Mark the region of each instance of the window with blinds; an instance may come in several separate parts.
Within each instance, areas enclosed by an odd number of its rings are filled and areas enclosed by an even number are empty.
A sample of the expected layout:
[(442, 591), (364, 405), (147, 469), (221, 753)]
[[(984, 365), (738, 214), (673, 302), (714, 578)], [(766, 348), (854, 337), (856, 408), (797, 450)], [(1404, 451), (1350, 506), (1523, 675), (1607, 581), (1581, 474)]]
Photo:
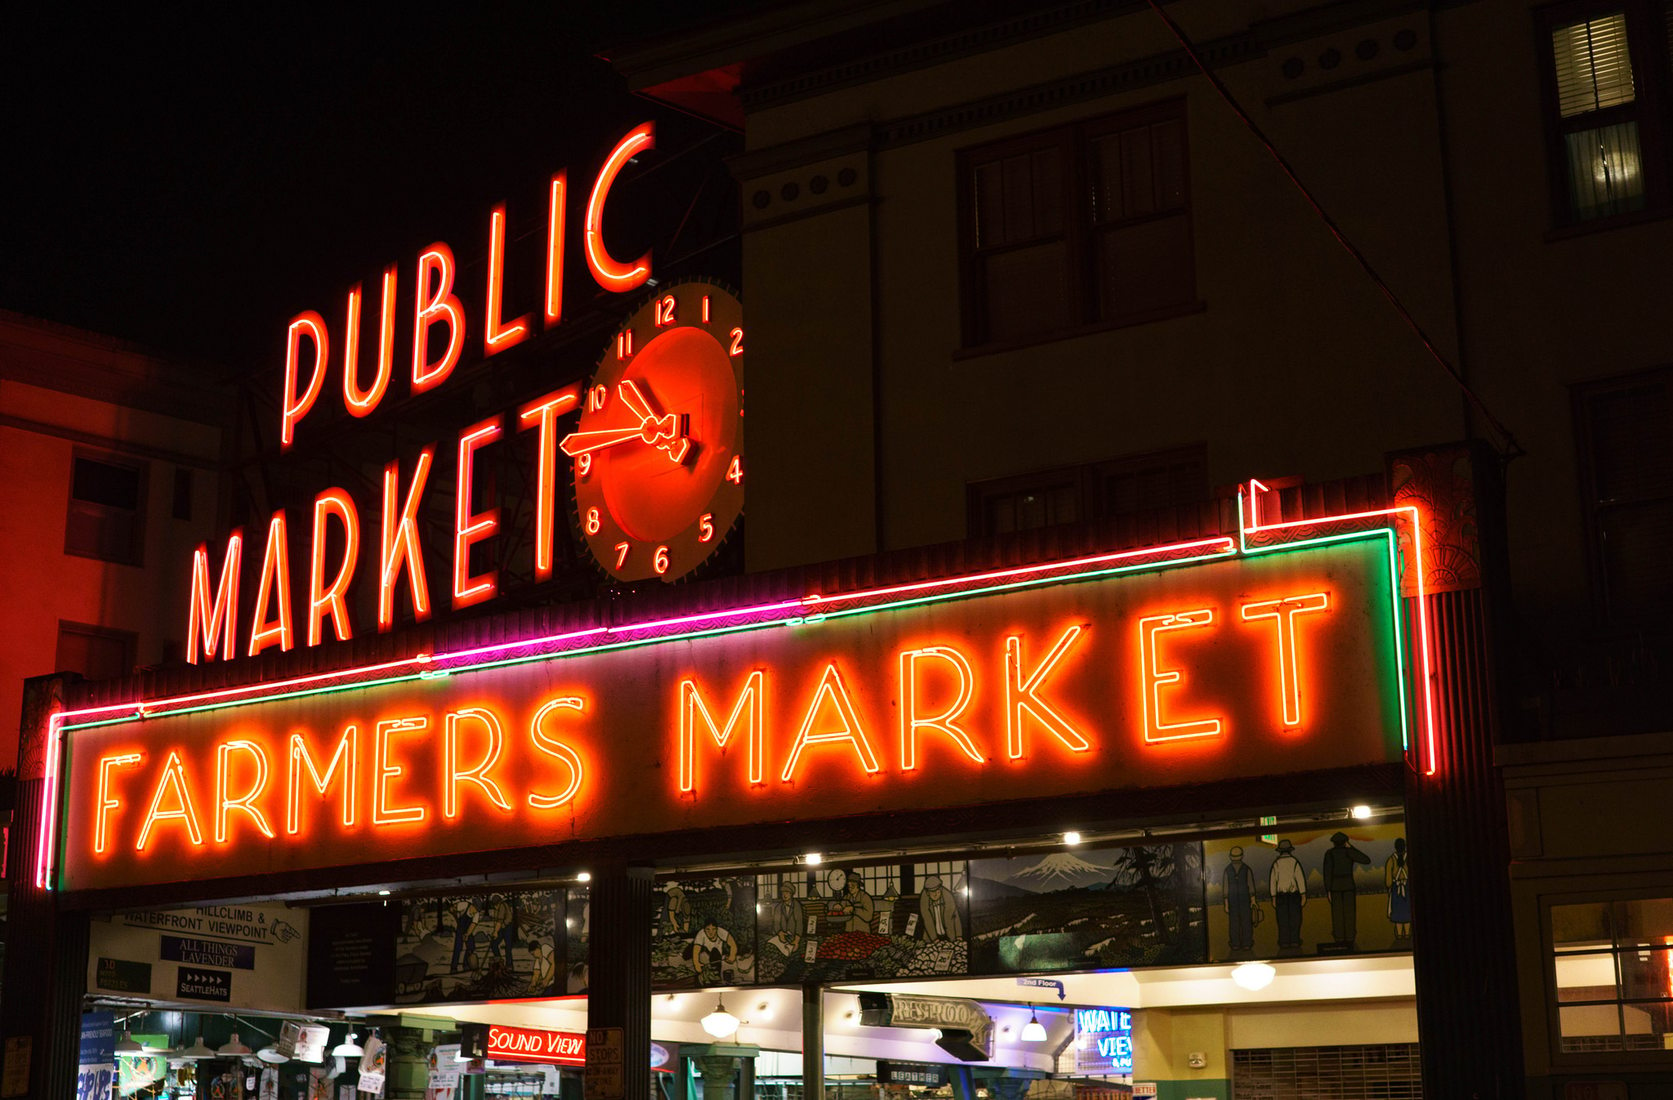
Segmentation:
[(1673, 371), (1661, 370), (1583, 386), (1576, 391), (1577, 438), (1596, 583), (1605, 619), (1613, 625), (1632, 628), (1663, 623), (1673, 610), (1673, 584), (1666, 567), (1666, 547), (1673, 542), (1673, 396), (1669, 392)]
[(1664, 54), (1673, 42), (1673, 0), (1623, 0), (1618, 4), (1561, 4), (1541, 11), (1550, 52), (1547, 57), (1548, 125), (1552, 149), (1554, 198), (1560, 222), (1584, 223), (1665, 205), (1667, 165), (1664, 157), (1667, 101), (1659, 79)]
[(1127, 324), (1174, 314), (1195, 303), (1184, 102), (1173, 101), (963, 150), (958, 158), (963, 229), (961, 245), (964, 342), (968, 348), (1019, 344), (1071, 334), (1097, 326)]

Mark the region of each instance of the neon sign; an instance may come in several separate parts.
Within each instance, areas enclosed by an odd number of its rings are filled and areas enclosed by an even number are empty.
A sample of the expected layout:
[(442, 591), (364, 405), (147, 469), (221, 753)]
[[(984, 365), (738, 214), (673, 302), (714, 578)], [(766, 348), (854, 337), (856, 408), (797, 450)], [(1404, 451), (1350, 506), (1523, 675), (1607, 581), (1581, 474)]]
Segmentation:
[[(321, 644), (328, 616), (338, 639), (354, 637), (349, 595), (359, 557), (360, 519), (354, 499), (339, 486), (321, 492), (313, 516), (307, 601), (295, 600), (298, 615), (306, 607), (306, 630), (299, 631), (292, 613), (291, 529), (282, 510), (269, 521), (258, 582), (256, 612), (242, 651), (246, 656)], [(348, 291), (343, 324), (335, 342), (325, 316), (312, 309), (297, 314), (286, 327), (279, 432), (281, 449), (287, 450), (327, 389), (327, 376), (340, 370), (343, 409), (355, 419), (373, 415), (388, 392), (395, 372), (399, 264), (384, 269), (376, 335), (376, 372), (368, 383), (361, 360), (366, 295), (358, 282)], [(444, 385), (460, 362), (475, 320), (460, 292), (461, 266), (448, 242), (438, 241), (421, 250), (409, 271), (414, 279), (410, 320), (410, 393), (419, 394)], [(376, 629), (393, 630), (402, 577), (412, 618), (424, 622), (432, 611), (417, 518), (438, 446), (433, 442), (422, 451), (402, 493), (402, 471), (395, 461), (384, 471)], [(500, 588), (495, 572), (471, 573), (471, 548), (501, 534), (497, 509), (476, 511), (471, 502), (471, 471), (479, 451), (503, 441), (509, 426), (498, 416), (463, 429), (456, 442), (455, 524), (452, 550), (451, 607), (462, 608), (496, 597)], [(199, 545), (193, 556), (186, 650), (187, 662), (235, 659), (245, 540), (235, 529), (220, 550), (219, 581), (212, 584), (209, 544)], [(651, 253), (624, 262), (609, 254), (602, 229), (612, 187), (631, 158), (655, 147), (654, 125), (645, 122), (626, 133), (608, 153), (589, 190), (581, 234), (588, 269), (598, 286), (614, 294), (633, 293), (652, 277)], [(501, 203), (489, 211), (480, 319), (483, 356), (494, 356), (530, 338), (537, 323), (533, 310), (507, 319), (507, 208)], [(511, 428), (537, 428), (539, 496), (535, 552), (537, 577), (551, 576), (557, 415), (577, 409), (578, 387), (565, 387), (526, 404)], [(547, 215), (542, 321), (547, 330), (562, 323), (568, 175), (562, 170), (552, 176)], [(348, 541), (329, 585), (325, 582), (328, 526), (341, 526)]]
[(1105, 1073), (1120, 1075), (1133, 1073), (1132, 1014), (1128, 1008), (1075, 1008), (1076, 1056), (1076, 1070), (1080, 1072)]
[[(1135, 551), (566, 632), (282, 681), (64, 713), (53, 724), (74, 746), (64, 787), (61, 885), (75, 889), (276, 871), (800, 818), (971, 804), (1311, 770), (1399, 758), (1422, 685), (1410, 683), (1394, 529), (1356, 518), (1287, 543), (1277, 526)], [(1152, 624), (1183, 621), (1191, 626), (1159, 636)], [(1214, 723), (1179, 737), (1177, 723)]]

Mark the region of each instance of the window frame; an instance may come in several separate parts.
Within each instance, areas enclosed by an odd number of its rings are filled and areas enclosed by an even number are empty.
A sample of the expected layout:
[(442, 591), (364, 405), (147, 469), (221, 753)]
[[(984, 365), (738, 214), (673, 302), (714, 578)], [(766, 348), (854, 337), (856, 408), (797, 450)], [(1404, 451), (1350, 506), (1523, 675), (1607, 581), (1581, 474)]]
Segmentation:
[[(1670, 96), (1668, 31), (1658, 23), (1656, 0), (1566, 0), (1533, 10), (1534, 55), (1538, 65), (1541, 124), (1545, 135), (1548, 196), (1552, 232), (1558, 236), (1607, 229), (1673, 214), (1673, 157), (1669, 142), (1673, 126), (1668, 117), (1673, 101)], [(1634, 101), (1563, 119), (1558, 101), (1553, 33), (1558, 27), (1619, 12), (1625, 17), (1629, 57), (1634, 71)], [(1569, 189), (1566, 135), (1573, 130), (1590, 129), (1630, 120), (1637, 123), (1641, 168), (1644, 178), (1644, 204), (1641, 209), (1589, 218), (1581, 217), (1574, 209)]]
[[(955, 157), (959, 254), (960, 344), (954, 359), (1010, 350), (1199, 312), (1205, 308), (1197, 290), (1189, 123), (1186, 97), (1181, 95), (1065, 124), (1001, 138), (958, 150)], [(1185, 221), (1184, 259), (1191, 291), (1183, 302), (1100, 318), (1098, 274), (1094, 269), (1097, 237), (1109, 224), (1096, 222), (1092, 199), (1093, 175), (1088, 154), (1092, 140), (1125, 130), (1167, 121), (1177, 122), (1181, 131), (1181, 208), (1122, 220), (1133, 225), (1182, 213)], [(974, 172), (978, 164), (1054, 147), (1063, 150), (1062, 200), (1066, 274), (1073, 316), (1065, 327), (1019, 337), (989, 338), (983, 325), (987, 307), (983, 259), (1050, 238), (1043, 237), (984, 249), (977, 246), (977, 217)]]
[[(1567, 1051), (1563, 1050), (1559, 990), (1556, 965), (1558, 957), (1554, 939), (1553, 910), (1557, 907), (1663, 898), (1673, 898), (1673, 880), (1622, 889), (1542, 895), (1539, 900), (1541, 967), (1544, 984), (1541, 992), (1550, 1061), (1554, 1067), (1579, 1068), (1598, 1068), (1608, 1066), (1663, 1068), (1673, 1064), (1673, 1048), (1601, 1051)], [(1620, 984), (1620, 969), (1616, 963), (1616, 1005), (1640, 1003), (1645, 999), (1626, 998)], [(1609, 950), (1612, 955), (1620, 953), (1612, 938)]]
[[(1200, 503), (1213, 498), (1213, 486), (1208, 477), (1208, 444), (1196, 443), (1112, 457), (1094, 462), (1061, 466), (967, 483), (966, 531), (973, 538), (1015, 537), (1034, 531), (1105, 521), (1143, 513), (1152, 509), (1114, 509), (1107, 495), (1107, 481), (1113, 476), (1159, 470), (1189, 463), (1197, 465), (1202, 472)], [(1032, 490), (1046, 491), (1067, 484), (1075, 486), (1077, 519), (1034, 527), (1021, 527), (1005, 532), (993, 531), (987, 521), (989, 500)], [(1172, 507), (1186, 507), (1193, 502), (1176, 501)]]
[[(117, 452), (81, 447), (72, 449), (65, 503), (65, 533), (63, 546), (65, 555), (111, 564), (144, 567), (149, 492), (150, 463), (145, 459)], [(130, 553), (123, 557), (111, 557), (72, 544), (70, 526), (78, 503), (89, 508), (115, 511), (110, 506), (77, 497), (75, 493), (76, 464), (83, 460), (95, 462), (111, 467), (129, 470), (135, 473), (137, 485)]]
[[(59, 665), (58, 652), (62, 647), (63, 637), (67, 634), (117, 643), (121, 645), (124, 656), (122, 663), (126, 670), (118, 675), (131, 675), (138, 664), (139, 636), (136, 632), (70, 620), (59, 619), (55, 647), (54, 666)], [(54, 672), (75, 671), (62, 668), (55, 668)]]
[(1673, 482), (1666, 496), (1635, 498), (1629, 501), (1605, 502), (1600, 497), (1591, 402), (1598, 395), (1632, 389), (1648, 382), (1660, 381), (1669, 405), (1673, 410), (1673, 366), (1660, 366), (1573, 384), (1570, 394), (1575, 444), (1575, 461), (1585, 544), (1585, 553), (1596, 622), (1601, 627), (1640, 632), (1646, 624), (1617, 610), (1612, 603), (1608, 565), (1604, 542), (1604, 518), (1610, 504), (1642, 504), (1673, 500)]

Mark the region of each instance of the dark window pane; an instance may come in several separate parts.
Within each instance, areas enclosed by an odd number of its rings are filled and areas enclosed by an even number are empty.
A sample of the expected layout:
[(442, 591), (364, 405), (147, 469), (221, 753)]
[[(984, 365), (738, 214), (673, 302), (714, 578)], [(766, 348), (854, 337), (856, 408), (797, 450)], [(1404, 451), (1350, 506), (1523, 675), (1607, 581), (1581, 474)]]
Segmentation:
[(984, 298), (987, 308), (983, 326), (988, 340), (1007, 340), (1048, 333), (1069, 327), (1073, 317), (1067, 281), (1066, 246), (1061, 242), (1052, 242), (989, 256), (982, 262), (985, 277)]
[(54, 670), (76, 672), (89, 679), (106, 679), (128, 675), (133, 670), (135, 637), (129, 633), (70, 623), (60, 623)]
[(1072, 484), (1059, 484), (995, 494), (984, 500), (986, 533), (1001, 534), (1074, 522), (1079, 518), (1078, 489)]
[(1208, 493), (1205, 468), (1201, 461), (1189, 461), (1114, 472), (1104, 478), (1104, 508), (1107, 515), (1122, 515), (1177, 506), (1207, 499)]
[(1164, 210), (1182, 209), (1185, 205), (1185, 145), (1183, 127), (1179, 121), (1160, 122), (1151, 127), (1155, 188), (1158, 208)]
[(133, 511), (137, 509), (139, 498), (139, 471), (135, 468), (111, 464), (88, 458), (79, 457), (74, 460), (72, 495), (77, 500)]
[(1150, 213), (1156, 210), (1149, 126), (1126, 131), (1120, 135), (1122, 164), (1122, 189), (1127, 217)]
[(1615, 506), (1602, 511), (1599, 518), (1610, 615), (1623, 623), (1659, 620), (1673, 609), (1673, 585), (1669, 581), (1666, 550), (1673, 538), (1673, 501)]
[(993, 161), (976, 167), (974, 174), (977, 248), (990, 247), (1004, 241), (1003, 195), (1001, 161)]
[(1639, 500), (1673, 495), (1673, 424), (1666, 384), (1658, 381), (1598, 393), (1589, 400), (1595, 489), (1600, 502)]
[(1101, 231), (1099, 239), (1099, 265), (1102, 317), (1108, 319), (1189, 303), (1195, 293), (1188, 218), (1183, 214), (1112, 227)]
[(174, 472), (172, 515), (174, 519), (190, 520), (192, 511), (192, 493), (193, 483), (192, 470), (185, 468), (177, 468)]

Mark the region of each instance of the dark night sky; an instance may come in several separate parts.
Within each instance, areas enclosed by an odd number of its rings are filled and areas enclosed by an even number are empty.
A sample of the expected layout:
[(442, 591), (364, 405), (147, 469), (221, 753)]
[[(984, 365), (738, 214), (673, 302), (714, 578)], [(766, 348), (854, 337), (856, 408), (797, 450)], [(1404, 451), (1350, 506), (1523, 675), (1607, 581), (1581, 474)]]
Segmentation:
[(112, 6), (96, 13), (60, 3), (8, 14), (1, 57), (6, 193), (0, 217), (0, 307), (127, 338), (228, 374), (277, 366), (286, 320), (304, 308), (335, 316), (345, 287), (397, 261), (405, 274), (418, 249), (438, 238), (451, 241), (464, 264), (486, 230), (486, 212), (496, 201), (510, 201), (512, 225), (545, 222), (540, 202), (550, 173), (569, 164), (572, 180), (587, 175), (620, 131), (648, 117), (659, 119), (659, 153), (706, 131), (627, 94), (623, 82), (592, 53), (603, 44), (670, 27), (668, 4), (549, 4), (491, 11), (326, 5), (307, 13), (255, 4), (202, 5), (191, 18), (167, 5)]

